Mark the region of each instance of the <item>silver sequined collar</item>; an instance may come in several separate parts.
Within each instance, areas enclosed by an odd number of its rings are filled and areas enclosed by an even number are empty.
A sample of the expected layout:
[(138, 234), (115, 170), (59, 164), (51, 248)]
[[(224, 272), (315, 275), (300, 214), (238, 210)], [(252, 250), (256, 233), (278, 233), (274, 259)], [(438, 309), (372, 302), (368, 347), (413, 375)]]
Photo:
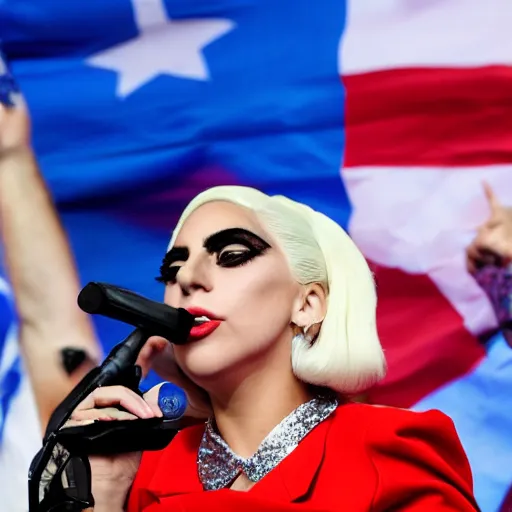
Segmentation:
[(275, 427), (263, 441), (254, 455), (247, 459), (242, 458), (233, 452), (222, 438), (215, 430), (211, 418), (207, 423), (206, 429), (201, 441), (198, 454), (198, 470), (199, 478), (205, 490), (218, 490), (226, 487), (242, 472), (253, 482), (257, 482), (274, 468), (297, 447), (301, 440), (316, 426), (330, 415), (338, 405), (337, 399), (333, 396), (319, 396), (301, 405)]

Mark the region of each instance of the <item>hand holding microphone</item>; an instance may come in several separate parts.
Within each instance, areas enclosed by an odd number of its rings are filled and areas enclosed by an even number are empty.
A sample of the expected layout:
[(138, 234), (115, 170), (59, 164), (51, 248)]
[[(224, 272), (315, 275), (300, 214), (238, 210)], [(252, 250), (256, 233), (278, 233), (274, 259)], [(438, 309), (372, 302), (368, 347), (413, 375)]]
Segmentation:
[[(98, 388), (82, 402), (73, 412), (64, 428), (90, 425), (99, 422), (128, 421), (141, 419), (162, 418), (169, 420), (176, 420), (184, 416), (187, 412), (187, 399), (183, 390), (172, 383), (162, 383), (152, 388), (142, 397), (131, 390), (120, 386), (110, 386)], [(92, 491), (96, 504), (94, 508), (95, 512), (122, 510), (128, 493), (137, 472), (141, 457), (141, 451), (111, 455), (94, 455), (89, 457), (92, 477), (91, 485)]]
[[(114, 347), (100, 366), (90, 371), (56, 409), (49, 421), (42, 449), (33, 460), (29, 474), (29, 502), (31, 511), (46, 512), (57, 506), (72, 506), (71, 510), (83, 510), (92, 505), (91, 490), (96, 502), (95, 512), (121, 510), (127, 494), (137, 470), (142, 450), (161, 450), (169, 443), (180, 428), (196, 422), (184, 418), (178, 422), (189, 410), (187, 397), (184, 390), (174, 384), (165, 383), (155, 387), (142, 396), (139, 390), (141, 370), (136, 364), (140, 351), (151, 336), (162, 336), (176, 344), (186, 343), (191, 329), (195, 322), (195, 317), (183, 309), (177, 309), (148, 299), (130, 291), (109, 284), (89, 283), (79, 295), (78, 304), (86, 312), (106, 316), (132, 325), (137, 328), (123, 341)], [(72, 485), (69, 489), (58, 485), (63, 471), (71, 476)], [(67, 455), (60, 463), (58, 454), (60, 445)], [(49, 480), (45, 473), (53, 473)], [(90, 464), (92, 472), (87, 469)]]

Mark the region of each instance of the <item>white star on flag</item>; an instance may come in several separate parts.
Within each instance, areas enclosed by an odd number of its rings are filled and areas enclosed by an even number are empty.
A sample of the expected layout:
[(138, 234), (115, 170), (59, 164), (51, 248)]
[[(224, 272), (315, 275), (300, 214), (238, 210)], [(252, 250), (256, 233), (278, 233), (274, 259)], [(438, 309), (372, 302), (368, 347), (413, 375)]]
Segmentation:
[(204, 81), (209, 80), (210, 75), (207, 63), (202, 53), (203, 48), (233, 29), (235, 25), (232, 20), (216, 18), (180, 20), (171, 20), (167, 18), (163, 0), (132, 0), (136, 24), (140, 34), (135, 38), (89, 57), (86, 61), (89, 65), (112, 70), (118, 73), (116, 93), (120, 97), (126, 97), (162, 73), (184, 78)]

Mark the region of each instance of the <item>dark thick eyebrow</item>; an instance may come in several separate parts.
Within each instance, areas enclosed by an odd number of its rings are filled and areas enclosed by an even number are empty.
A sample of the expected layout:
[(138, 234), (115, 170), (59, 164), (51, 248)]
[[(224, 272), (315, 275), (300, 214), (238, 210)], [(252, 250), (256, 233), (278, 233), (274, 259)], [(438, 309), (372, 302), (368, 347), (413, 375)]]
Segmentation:
[(169, 250), (166, 254), (164, 258), (164, 264), (169, 265), (177, 261), (184, 262), (189, 258), (189, 249), (186, 247), (176, 246)]
[(254, 233), (244, 228), (228, 228), (213, 234), (206, 238), (203, 244), (204, 247), (208, 253), (214, 253), (231, 244), (240, 244), (246, 246), (247, 248), (261, 252), (271, 248), (270, 244)]

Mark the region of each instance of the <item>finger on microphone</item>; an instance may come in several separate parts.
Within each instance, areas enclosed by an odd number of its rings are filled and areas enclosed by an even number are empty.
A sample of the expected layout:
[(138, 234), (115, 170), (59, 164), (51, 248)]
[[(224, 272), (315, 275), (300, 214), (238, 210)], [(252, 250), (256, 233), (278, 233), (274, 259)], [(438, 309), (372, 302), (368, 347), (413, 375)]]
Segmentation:
[(133, 414), (143, 419), (155, 417), (154, 411), (142, 398), (131, 390), (120, 386), (106, 386), (95, 389), (78, 407), (77, 410), (94, 409), (116, 406), (119, 405), (128, 412)]
[(72, 414), (71, 419), (76, 420), (99, 420), (103, 421), (116, 420), (133, 420), (138, 419), (138, 416), (128, 412), (119, 410), (114, 407), (105, 407), (107, 408), (83, 410), (81, 411), (76, 411)]

